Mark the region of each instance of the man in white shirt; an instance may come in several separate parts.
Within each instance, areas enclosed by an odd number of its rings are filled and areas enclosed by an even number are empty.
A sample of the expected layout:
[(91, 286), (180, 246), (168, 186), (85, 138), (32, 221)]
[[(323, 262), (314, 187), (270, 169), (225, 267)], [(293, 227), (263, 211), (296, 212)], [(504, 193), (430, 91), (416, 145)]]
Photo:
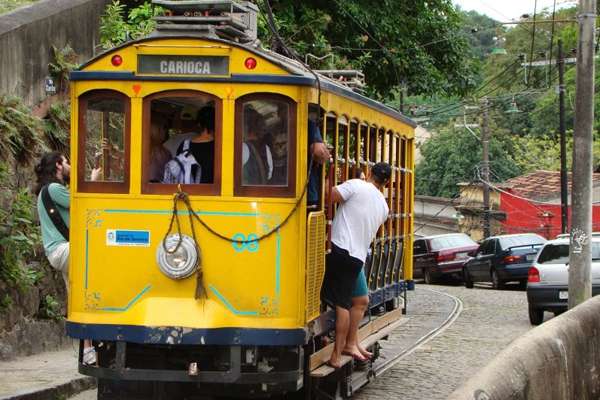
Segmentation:
[[(351, 314), (354, 320), (364, 312), (364, 308), (352, 311), (353, 305), (353, 292), (359, 281), (365, 279), (361, 273), (369, 247), (379, 228), (388, 217), (389, 209), (381, 191), (391, 177), (391, 167), (385, 163), (377, 163), (372, 167), (369, 178), (365, 181), (358, 179), (351, 179), (333, 188), (331, 195), (333, 202), (340, 203), (335, 215), (332, 228), (332, 246), (331, 253), (327, 255), (325, 275), (321, 293), (322, 301), (336, 309), (336, 337), (333, 352), (328, 364), (335, 368), (341, 367), (341, 354), (346, 353), (358, 359), (364, 359), (365, 354), (358, 348), (356, 343), (352, 343), (353, 348), (346, 348), (348, 339), (356, 336), (350, 330)], [(358, 330), (358, 323), (354, 322), (352, 331)]]

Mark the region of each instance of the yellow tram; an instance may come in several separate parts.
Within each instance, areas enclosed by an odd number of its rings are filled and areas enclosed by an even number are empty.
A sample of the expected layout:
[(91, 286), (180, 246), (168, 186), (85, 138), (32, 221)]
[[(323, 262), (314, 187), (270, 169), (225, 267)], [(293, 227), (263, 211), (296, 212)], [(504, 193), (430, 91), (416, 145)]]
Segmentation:
[[(379, 160), (393, 165), (392, 181), (384, 191), (391, 213), (374, 242), (367, 268), (373, 314), (396, 312), (388, 324), (399, 318), (403, 292), (412, 282), (412, 243), (414, 123), (396, 111), (363, 96), (338, 81), (319, 75), (319, 90), (314, 74), (301, 64), (251, 44), (224, 38), (222, 24), (217, 25), (217, 36), (168, 28), (182, 16), (189, 22), (189, 11), (176, 2), (158, 2), (171, 10), (162, 22), (165, 26), (150, 37), (134, 41), (97, 56), (72, 73), (72, 163), (71, 252), (67, 330), (70, 337), (93, 340), (98, 352), (98, 365), (78, 365), (82, 373), (100, 377), (99, 398), (136, 398), (128, 390), (143, 398), (160, 386), (168, 398), (177, 398), (176, 393), (265, 394), (295, 392), (318, 383), (319, 376), (311, 375), (322, 363), (326, 336), (332, 327), (331, 314), (321, 309), (319, 295), (327, 243), (327, 222), (334, 210), (327, 204), (326, 187), (351, 178)], [(332, 166), (321, 170), (315, 205), (306, 203), (310, 159), (308, 120), (319, 124), (325, 140), (334, 146)], [(203, 176), (192, 183), (164, 182), (164, 170), (185, 144), (203, 143), (205, 161), (196, 166)], [(223, 16), (256, 11), (251, 5), (221, 0), (210, 5)], [(101, 166), (101, 178), (91, 181), (91, 170)], [(208, 139), (195, 141), (207, 124)], [(210, 121), (199, 121), (208, 108)], [(255, 169), (248, 173), (248, 165), (254, 161)]]

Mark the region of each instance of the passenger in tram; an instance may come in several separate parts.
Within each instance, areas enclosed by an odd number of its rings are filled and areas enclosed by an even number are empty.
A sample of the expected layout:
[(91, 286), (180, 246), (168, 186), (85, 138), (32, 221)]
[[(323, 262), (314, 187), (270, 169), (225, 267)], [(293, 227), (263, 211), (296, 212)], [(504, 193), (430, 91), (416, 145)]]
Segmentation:
[(173, 135), (162, 145), (170, 152), (173, 158), (177, 155), (177, 151), (182, 142), (188, 139), (190, 139), (197, 135), (199, 131), (198, 114), (198, 109), (193, 106), (187, 105), (179, 112), (178, 119), (179, 124), (178, 129), (179, 133)]
[(320, 166), (330, 159), (331, 155), (326, 145), (323, 141), (320, 131), (316, 123), (310, 119), (308, 121), (308, 138), (310, 157), (312, 157), (313, 163), (312, 169), (310, 172), (307, 199), (307, 205), (309, 206), (316, 205), (319, 201), (319, 181), (321, 174)]
[[(391, 167), (385, 163), (377, 163), (372, 168), (368, 180), (351, 179), (333, 188), (331, 194), (333, 203), (340, 203), (334, 218), (332, 228), (332, 248), (326, 259), (326, 270), (321, 292), (322, 301), (336, 310), (336, 338), (333, 352), (328, 364), (335, 368), (341, 367), (341, 354), (345, 353), (357, 359), (364, 360), (367, 355), (361, 352), (354, 334), (365, 310), (364, 299), (367, 295), (365, 286), (361, 288), (356, 282), (360, 280), (360, 273), (367, 256), (368, 249), (380, 226), (387, 218), (389, 209), (381, 190), (391, 177)], [(360, 301), (353, 302), (353, 298), (363, 298), (362, 307)], [(349, 331), (352, 322), (353, 333)]]
[(155, 183), (161, 182), (163, 178), (165, 165), (168, 163), (171, 158), (171, 154), (163, 145), (167, 138), (167, 134), (165, 122), (162, 118), (152, 118), (150, 130), (150, 166), (149, 181)]
[(242, 150), (242, 184), (247, 185), (265, 185), (269, 184), (273, 174), (273, 159), (270, 147), (265, 142), (265, 122), (263, 116), (251, 106), (244, 107), (244, 138)]
[(287, 132), (282, 132), (274, 135), (272, 140), (273, 156), (273, 173), (270, 184), (275, 185), (286, 185), (287, 183), (288, 150), (287, 146), (288, 142), (288, 137)]
[(215, 150), (214, 143), (215, 109), (210, 106), (206, 106), (198, 112), (198, 119), (199, 132), (191, 138), (183, 141), (179, 146), (175, 157), (166, 164), (164, 174), (163, 183), (183, 183), (187, 184), (198, 183), (213, 183), (214, 175), (214, 164)]

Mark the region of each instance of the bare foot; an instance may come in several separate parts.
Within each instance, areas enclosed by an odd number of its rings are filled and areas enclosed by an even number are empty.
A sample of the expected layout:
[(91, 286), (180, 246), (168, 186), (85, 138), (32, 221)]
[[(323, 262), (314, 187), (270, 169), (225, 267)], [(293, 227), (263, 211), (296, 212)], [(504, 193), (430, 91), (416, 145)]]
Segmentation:
[(364, 356), (360, 350), (357, 346), (350, 346), (343, 349), (342, 354), (348, 355), (359, 361), (365, 361), (369, 358), (365, 356)]
[(339, 359), (333, 354), (332, 353), (332, 357), (330, 359), (326, 364), (331, 367), (335, 369), (338, 369), (342, 367), (342, 365)]
[(362, 356), (369, 359), (373, 356), (372, 352), (370, 352), (364, 348), (362, 346), (358, 345), (358, 349)]

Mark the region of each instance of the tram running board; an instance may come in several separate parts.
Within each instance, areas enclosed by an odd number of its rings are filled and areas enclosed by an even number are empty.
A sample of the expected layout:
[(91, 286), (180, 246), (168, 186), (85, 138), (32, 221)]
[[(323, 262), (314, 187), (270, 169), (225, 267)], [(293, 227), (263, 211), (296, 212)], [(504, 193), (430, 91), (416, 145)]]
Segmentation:
[[(359, 330), (359, 338), (362, 346), (366, 348), (371, 346), (380, 339), (387, 336), (397, 328), (409, 320), (406, 317), (402, 318), (402, 309), (398, 308), (368, 323)], [(316, 378), (323, 378), (336, 371), (335, 369), (325, 364), (331, 356), (334, 344), (332, 343), (310, 356), (310, 363), (311, 377)], [(353, 360), (352, 357), (343, 355), (341, 360), (342, 366)]]

